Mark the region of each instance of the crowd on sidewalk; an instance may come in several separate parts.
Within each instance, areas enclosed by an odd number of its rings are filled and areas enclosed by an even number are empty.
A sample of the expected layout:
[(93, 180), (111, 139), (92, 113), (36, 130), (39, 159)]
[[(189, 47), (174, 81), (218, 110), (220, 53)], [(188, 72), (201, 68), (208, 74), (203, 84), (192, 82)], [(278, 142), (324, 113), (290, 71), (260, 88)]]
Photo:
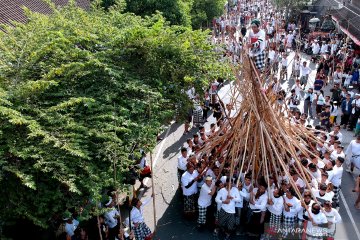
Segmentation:
[[(309, 149), (314, 155), (311, 159), (301, 155), (297, 156), (312, 178), (308, 185), (298, 174), (295, 163), (289, 160), (288, 171), (301, 195), (297, 194), (284, 171), (279, 178), (269, 171), (269, 182), (263, 177), (254, 177), (252, 166), (245, 164), (242, 171), (235, 167), (234, 174), (230, 176), (230, 163), (220, 148), (215, 148), (207, 155), (201, 152), (202, 147), (215, 135), (229, 131), (225, 124), (231, 114), (232, 106), (221, 104), (216, 93), (222, 85), (215, 79), (204, 93), (202, 106), (204, 123), (211, 111), (216, 122), (210, 124), (209, 130), (200, 124), (198, 132), (186, 140), (178, 158), (178, 179), (182, 194), (184, 217), (190, 220), (196, 220), (198, 229), (210, 228), (216, 234), (223, 234), (227, 240), (234, 234), (243, 235), (265, 239), (333, 239), (336, 231), (336, 225), (342, 221), (339, 213), (341, 182), (344, 170), (351, 172), (356, 168), (360, 169), (360, 94), (356, 93), (359, 85), (359, 72), (360, 56), (354, 51), (350, 42), (344, 35), (332, 33), (313, 39), (303, 35), (295, 22), (288, 22), (285, 17), (285, 13), (277, 12), (265, 1), (230, 1), (225, 15), (214, 21), (214, 44), (224, 47), (224, 53), (234, 65), (241, 63), (243, 48), (248, 52), (260, 74), (266, 79), (265, 90), (277, 93), (279, 105), (290, 110), (288, 116), (293, 126), (302, 125), (313, 130), (317, 137), (317, 142), (309, 143)], [(354, 131), (355, 138), (345, 150), (342, 131)], [(308, 61), (301, 60), (301, 54), (308, 54), (316, 65), (316, 73), (314, 77)], [(359, 194), (353, 208), (360, 210), (359, 175), (353, 191)], [(291, 79), (296, 83), (288, 89), (282, 89), (282, 83)], [(203, 98), (193, 92), (189, 97), (193, 96), (196, 101)], [(186, 125), (184, 134), (188, 134), (191, 117)], [(325, 87), (330, 89), (330, 95), (324, 94)], [(294, 55), (291, 60), (289, 54)]]

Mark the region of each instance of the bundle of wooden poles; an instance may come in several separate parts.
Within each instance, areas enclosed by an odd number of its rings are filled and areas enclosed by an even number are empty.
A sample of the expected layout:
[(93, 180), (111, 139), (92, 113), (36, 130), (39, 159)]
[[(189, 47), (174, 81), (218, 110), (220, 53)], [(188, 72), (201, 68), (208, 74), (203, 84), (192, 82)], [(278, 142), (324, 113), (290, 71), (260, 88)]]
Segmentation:
[[(296, 173), (302, 178), (309, 189), (311, 180), (309, 173), (301, 163), (300, 157), (309, 159), (313, 157), (316, 150), (316, 144), (319, 140), (314, 133), (315, 129), (309, 129), (302, 125), (293, 123), (290, 119), (291, 113), (286, 107), (286, 103), (279, 103), (277, 93), (273, 91), (271, 87), (273, 83), (271, 77), (266, 79), (256, 69), (252, 59), (244, 52), (242, 55), (242, 63), (237, 67), (233, 67), (234, 74), (236, 75), (236, 81), (231, 88), (231, 96), (230, 105), (234, 107), (235, 114), (229, 116), (225, 113), (225, 120), (220, 129), (203, 147), (202, 152), (208, 156), (214, 153), (214, 149), (217, 149), (217, 157), (221, 156), (225, 158), (220, 167), (220, 172), (226, 167), (232, 177), (236, 171), (237, 174), (250, 170), (253, 179), (258, 180), (259, 176), (263, 176), (268, 184), (270, 174), (277, 181), (281, 175), (281, 171), (285, 173), (297, 195), (301, 198), (301, 193), (290, 175), (289, 168), (291, 162)], [(219, 99), (221, 105), (226, 113), (224, 103)]]

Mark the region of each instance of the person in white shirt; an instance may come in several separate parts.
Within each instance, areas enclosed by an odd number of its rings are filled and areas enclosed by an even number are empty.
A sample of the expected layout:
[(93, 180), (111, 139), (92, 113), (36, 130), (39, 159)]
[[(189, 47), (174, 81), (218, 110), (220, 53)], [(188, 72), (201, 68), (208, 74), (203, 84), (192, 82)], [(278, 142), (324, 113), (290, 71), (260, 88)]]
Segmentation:
[(342, 82), (343, 72), (342, 74), (341, 68), (342, 67), (338, 66), (337, 65), (336, 70), (333, 74), (333, 80), (334, 84), (336, 83), (340, 85), (341, 87)]
[(268, 200), (267, 183), (262, 179), (261, 179), (258, 184), (258, 188), (254, 188), (253, 190), (250, 194), (249, 205), (249, 209), (248, 210), (252, 212), (252, 215), (247, 220), (248, 223), (247, 228), (248, 233), (252, 234), (256, 236), (259, 236), (264, 233), (264, 222), (267, 202)]
[(312, 48), (312, 54), (314, 55), (318, 55), (320, 51), (320, 46), (317, 40), (314, 40), (314, 41), (311, 46)]
[(324, 183), (323, 183), (319, 185), (319, 190), (312, 188), (311, 191), (313, 195), (317, 200), (318, 202), (323, 203), (326, 201), (331, 201), (332, 203), (332, 199), (334, 195), (334, 194), (331, 190), (331, 192), (326, 191), (328, 190), (328, 186)]
[(307, 92), (305, 93), (304, 98), (304, 109), (303, 113), (304, 113), (311, 118), (313, 118), (313, 110), (312, 105), (315, 98), (315, 94), (313, 92), (313, 88), (309, 88)]
[(108, 209), (106, 213), (105, 214), (104, 213), (105, 223), (108, 227), (108, 231), (109, 239), (113, 240), (117, 236), (119, 228), (119, 223), (118, 219), (120, 215), (119, 211), (115, 208), (115, 204), (116, 204), (112, 197), (109, 197), (109, 200), (105, 205)]
[(334, 101), (332, 102), (331, 100), (330, 104), (331, 108), (330, 109), (330, 123), (332, 124), (336, 124), (337, 120), (337, 116), (339, 115), (339, 106), (337, 106), (338, 101)]
[(322, 44), (320, 51), (321, 54), (326, 54), (327, 51), (328, 53), (328, 43), (327, 45), (325, 41), (323, 41)]
[(187, 148), (183, 147), (182, 149), (181, 147), (181, 155), (176, 159), (178, 160), (177, 173), (179, 184), (181, 187), (181, 178), (183, 174), (186, 170), (186, 165), (188, 162), (188, 153)]
[(303, 222), (305, 221), (304, 217), (306, 210), (307, 212), (307, 207), (312, 205), (315, 202), (312, 199), (311, 191), (309, 190), (305, 190), (304, 193), (303, 197), (303, 201), (301, 201), (301, 207), (298, 213), (299, 227), (301, 227), (303, 226)]
[(329, 133), (329, 136), (337, 136), (338, 138), (337, 140), (341, 142), (342, 142), (343, 138), (343, 136), (341, 132), (340, 131), (340, 125), (336, 125), (335, 124), (334, 129), (333, 131)]
[(294, 111), (298, 110), (298, 106), (300, 103), (300, 99), (296, 93), (295, 89), (292, 89), (290, 94), (286, 99), (286, 101), (289, 107), (290, 111)]
[(261, 71), (264, 69), (265, 65), (265, 53), (264, 51), (266, 46), (265, 41), (266, 34), (265, 34), (264, 30), (260, 29), (260, 20), (256, 19), (253, 19), (251, 23), (251, 28), (249, 32), (248, 30), (248, 36), (247, 36), (250, 41), (248, 46), (250, 50), (250, 53), (249, 51), (250, 57), (254, 57), (254, 63), (256, 68)]
[(348, 172), (353, 171), (354, 167), (360, 169), (360, 135), (358, 135), (355, 140), (352, 140), (348, 146), (346, 152), (345, 151), (346, 161), (346, 171)]
[(284, 77), (286, 81), (288, 79), (287, 76), (287, 72), (288, 62), (286, 54), (287, 53), (283, 53), (281, 57), (281, 67), (280, 76), (280, 80), (284, 80)]
[(197, 171), (192, 163), (187, 163), (187, 171), (182, 175), (181, 180), (181, 184), (183, 193), (184, 201), (184, 213), (185, 217), (190, 218), (191, 218), (195, 215), (196, 209), (195, 200), (197, 191), (198, 191), (196, 182), (201, 178), (201, 177)]
[(150, 197), (143, 202), (141, 200), (137, 198), (133, 198), (131, 204), (133, 206), (131, 211), (130, 214), (130, 218), (132, 222), (134, 225), (134, 231), (135, 239), (138, 240), (143, 240), (151, 238), (152, 234), (150, 228), (146, 225), (145, 220), (143, 214), (143, 207), (148, 204), (151, 200), (153, 196)]
[[(306, 231), (307, 239), (312, 240), (319, 240), (324, 239), (322, 238), (326, 236), (326, 231), (323, 229), (328, 226), (328, 221), (326, 216), (320, 209), (320, 205), (317, 203), (313, 203), (311, 207), (311, 212), (308, 210), (305, 214), (304, 218), (308, 220), (307, 225)], [(306, 206), (308, 209), (310, 208)]]
[(300, 77), (300, 69), (301, 63), (300, 56), (298, 55), (296, 55), (293, 61), (293, 65), (292, 74), (295, 79), (296, 79)]
[(305, 183), (304, 183), (303, 179), (302, 179), (299, 177), (297, 172), (293, 169), (294, 170), (291, 170), (290, 174), (293, 180), (301, 193), (302, 193), (305, 187)]
[[(244, 198), (247, 198), (247, 200), (250, 196), (250, 194), (247, 189), (243, 187), (243, 185), (241, 181), (240, 180), (238, 184), (239, 196), (240, 198), (238, 199), (240, 200), (235, 203), (235, 212), (236, 210), (235, 216), (236, 224), (236, 228), (239, 228), (241, 223), (241, 216), (242, 210), (244, 206)], [(236, 233), (238, 234), (240, 231)]]
[(280, 194), (280, 189), (275, 187), (272, 191), (272, 195), (268, 200), (267, 204), (267, 208), (270, 213), (269, 231), (276, 234), (281, 227), (281, 223), (282, 215), (284, 204), (284, 200)]
[(314, 163), (310, 163), (308, 166), (309, 172), (312, 178), (316, 179), (318, 181), (322, 180), (321, 179), (321, 172), (319, 168)]
[(324, 170), (321, 174), (321, 178), (319, 180), (314, 178), (312, 179), (311, 184), (312, 187), (317, 190), (319, 189), (319, 185), (323, 184), (324, 182), (327, 186), (330, 182), (328, 179), (329, 174), (325, 171)]
[(332, 208), (332, 206), (331, 202), (327, 201), (323, 204), (324, 211), (323, 212), (325, 215), (328, 221), (327, 233), (327, 237), (331, 237), (334, 238), (336, 229), (336, 224), (342, 222), (342, 219), (340, 215), (336, 209), (334, 208)]
[(331, 179), (331, 182), (333, 186), (333, 189), (334, 195), (332, 199), (333, 204), (335, 207), (339, 207), (339, 198), (341, 183), (343, 171), (343, 166), (342, 166), (345, 160), (344, 158), (340, 157), (338, 157), (333, 168), (333, 175)]
[(297, 79), (294, 84), (291, 88), (291, 90), (295, 90), (296, 96), (297, 94), (298, 99), (301, 99), (301, 92), (303, 91), (302, 88), (301, 84), (299, 79)]
[(294, 36), (291, 31), (287, 34), (286, 39), (286, 46), (287, 48), (291, 48), (292, 46), (293, 41), (294, 37)]
[(201, 188), (198, 200), (198, 218), (197, 222), (198, 224), (198, 228), (203, 228), (206, 223), (206, 216), (208, 207), (211, 205), (212, 196), (214, 195), (216, 190), (215, 183), (214, 184), (213, 179), (211, 176), (207, 176), (204, 183)]
[(219, 204), (221, 204), (221, 208), (219, 214), (219, 224), (220, 226), (224, 231), (226, 235), (226, 239), (229, 239), (231, 233), (235, 228), (235, 203), (240, 200), (240, 196), (237, 187), (231, 187), (231, 185), (230, 178), (227, 178), (225, 187), (218, 191), (215, 201)]
[(79, 224), (79, 222), (75, 219), (73, 218), (72, 214), (68, 211), (67, 211), (64, 213), (63, 220), (66, 221), (65, 226), (65, 231), (68, 237), (73, 238), (74, 234), (75, 236), (75, 231), (77, 228)]
[(345, 159), (345, 154), (343, 150), (344, 148), (344, 146), (340, 145), (338, 145), (334, 151), (333, 150), (330, 156), (330, 157), (332, 160), (336, 160), (339, 157), (341, 157)]
[(296, 198), (296, 194), (295, 190), (291, 187), (292, 188), (287, 189), (285, 194), (283, 197), (284, 201), (283, 218), (283, 226), (287, 231), (283, 231), (283, 238), (287, 238), (289, 234), (292, 234), (295, 227), (295, 223), (297, 222), (297, 215), (301, 208), (300, 199)]
[[(324, 152), (322, 162), (324, 165), (322, 168), (324, 168), (327, 163), (331, 161), (332, 161), (331, 156), (329, 151), (325, 151), (325, 154)], [(328, 143), (327, 148), (330, 148), (329, 144)], [(334, 161), (336, 159), (335, 157)]]
[(307, 84), (309, 75), (311, 72), (311, 67), (310, 69), (307, 65), (307, 62), (305, 61), (304, 60), (303, 65), (300, 66), (300, 84), (304, 86), (304, 89)]

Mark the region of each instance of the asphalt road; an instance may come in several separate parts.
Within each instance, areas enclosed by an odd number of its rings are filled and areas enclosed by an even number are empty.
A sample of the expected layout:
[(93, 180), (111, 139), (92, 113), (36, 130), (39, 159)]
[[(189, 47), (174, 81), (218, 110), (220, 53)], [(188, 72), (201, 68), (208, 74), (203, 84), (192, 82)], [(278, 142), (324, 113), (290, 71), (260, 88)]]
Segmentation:
[[(191, 137), (193, 133), (197, 132), (196, 128), (192, 129), (191, 133), (183, 135), (184, 129), (184, 125), (180, 123), (172, 123), (164, 132), (161, 136), (164, 138), (156, 147), (153, 152), (154, 165), (155, 205), (155, 212), (152, 202), (148, 205), (144, 207), (144, 214), (146, 222), (151, 229), (154, 230), (154, 215), (156, 212), (156, 230), (155, 239), (165, 240), (170, 239), (195, 240), (222, 239), (222, 236), (218, 237), (214, 237), (211, 230), (206, 230), (200, 233), (196, 228), (196, 223), (184, 220), (182, 216), (182, 206), (180, 193), (178, 189), (177, 173), (177, 157), (187, 138)], [(342, 193), (340, 207), (340, 214), (344, 222), (337, 224), (337, 229), (335, 239), (342, 240), (353, 240), (360, 239), (360, 210), (356, 210), (354, 205), (357, 195), (352, 192), (354, 185), (354, 178), (360, 174), (358, 170), (353, 173), (348, 173), (344, 171), (342, 182)], [(226, 104), (229, 101), (231, 84), (228, 83), (220, 90), (219, 95)], [(349, 142), (353, 139), (353, 133), (342, 129), (343, 137), (343, 145), (347, 146)], [(147, 184), (150, 188), (143, 192), (143, 199), (151, 195), (151, 180), (146, 180)], [(291, 87), (294, 81), (290, 79), (289, 82), (283, 82), (283, 88)], [(210, 124), (214, 119), (210, 116), (207, 123), (204, 125), (207, 130)], [(233, 239), (247, 239), (244, 237), (233, 236)], [(329, 87), (325, 87), (325, 95), (329, 94)], [(310, 67), (315, 70), (315, 65), (311, 63)], [(289, 60), (294, 56), (290, 53)], [(307, 55), (302, 57), (308, 59)], [(312, 74), (316, 74), (313, 70)]]

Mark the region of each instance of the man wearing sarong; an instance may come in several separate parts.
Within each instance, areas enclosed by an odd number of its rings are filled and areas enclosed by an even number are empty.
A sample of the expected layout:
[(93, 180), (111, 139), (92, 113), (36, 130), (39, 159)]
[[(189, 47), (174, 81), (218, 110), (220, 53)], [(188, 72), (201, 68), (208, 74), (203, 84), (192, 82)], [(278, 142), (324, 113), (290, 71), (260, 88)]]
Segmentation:
[(256, 68), (260, 71), (264, 70), (265, 64), (265, 51), (264, 51), (266, 46), (265, 39), (265, 31), (261, 29), (260, 28), (260, 20), (256, 19), (253, 19), (251, 23), (251, 28), (249, 32), (248, 33), (249, 44), (248, 46), (250, 50), (249, 53), (250, 57), (252, 57)]
[[(230, 235), (235, 228), (235, 202), (240, 201), (240, 198), (239, 191), (235, 186), (231, 186), (230, 178), (227, 178), (225, 187), (220, 190), (217, 194), (215, 201), (219, 204), (221, 204), (221, 208), (219, 214), (219, 224), (222, 229), (225, 233), (226, 236), (225, 239), (230, 239)], [(229, 189), (230, 186), (230, 191)]]

